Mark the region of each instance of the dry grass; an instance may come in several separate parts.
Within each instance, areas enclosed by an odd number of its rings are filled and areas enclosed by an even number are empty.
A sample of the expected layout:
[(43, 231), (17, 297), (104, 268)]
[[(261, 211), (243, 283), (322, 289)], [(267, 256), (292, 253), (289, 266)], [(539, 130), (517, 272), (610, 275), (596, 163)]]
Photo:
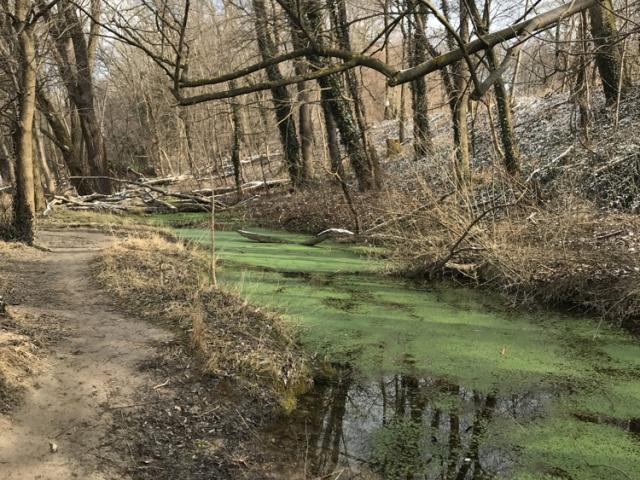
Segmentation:
[(0, 414), (8, 411), (16, 402), (28, 378), (42, 369), (42, 361), (39, 355), (39, 349), (29, 336), (15, 332), (14, 329), (20, 328), (11, 321), (7, 322), (0, 317)]
[(499, 199), (480, 206), (478, 191), (470, 199), (453, 196), (445, 201), (395, 224), (392, 229), (394, 257), (402, 272), (409, 272), (416, 277), (450, 276), (478, 286), (492, 287), (508, 294), (515, 305), (536, 303), (594, 313), (616, 323), (637, 328), (640, 317), (640, 235), (640, 218), (631, 214), (601, 211), (588, 202), (568, 196), (562, 200), (540, 203), (530, 191), (520, 198), (511, 192), (498, 194)]
[(309, 388), (311, 375), (307, 360), (296, 346), (292, 330), (280, 318), (252, 306), (234, 294), (210, 287), (207, 275), (207, 261), (202, 252), (178, 243), (172, 243), (157, 235), (144, 238), (133, 238), (120, 242), (106, 252), (101, 260), (100, 278), (127, 306), (148, 319), (166, 321), (186, 334), (203, 359), (204, 367), (211, 374), (239, 379), (255, 392), (277, 399), (285, 409), (292, 409), (298, 394)]
[[(37, 319), (26, 317), (15, 312), (11, 307), (7, 306), (3, 314), (0, 307), (0, 413), (7, 412), (16, 404), (28, 378), (42, 369), (44, 365), (41, 356), (41, 346), (47, 340), (39, 337)], [(8, 263), (25, 256), (34, 257), (40, 256), (40, 252), (20, 244), (0, 242), (0, 264)], [(21, 283), (8, 275), (6, 271), (0, 269), (0, 301), (8, 298), (8, 293), (17, 288), (21, 289)]]

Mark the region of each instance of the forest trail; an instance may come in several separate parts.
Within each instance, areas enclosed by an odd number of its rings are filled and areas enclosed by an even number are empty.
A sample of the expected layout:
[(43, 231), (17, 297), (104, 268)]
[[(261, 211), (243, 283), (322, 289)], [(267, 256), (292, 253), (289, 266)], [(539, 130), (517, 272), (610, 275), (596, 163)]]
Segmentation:
[(123, 313), (114, 303), (92, 280), (92, 263), (99, 251), (110, 244), (112, 237), (101, 233), (77, 231), (50, 231), (39, 234), (38, 243), (52, 250), (36, 259), (28, 258), (2, 267), (19, 284), (17, 304), (11, 308), (12, 315), (29, 315), (57, 321), (64, 332), (45, 360), (47, 365), (43, 372), (32, 378), (23, 402), (13, 413), (0, 419), (0, 478), (4, 480), (20, 480), (109, 479), (122, 478), (123, 459), (119, 459), (111, 447), (118, 440), (110, 436), (111, 419), (130, 403), (133, 392), (153, 388), (153, 381), (139, 370), (140, 363), (153, 357), (154, 344), (171, 339), (171, 334)]

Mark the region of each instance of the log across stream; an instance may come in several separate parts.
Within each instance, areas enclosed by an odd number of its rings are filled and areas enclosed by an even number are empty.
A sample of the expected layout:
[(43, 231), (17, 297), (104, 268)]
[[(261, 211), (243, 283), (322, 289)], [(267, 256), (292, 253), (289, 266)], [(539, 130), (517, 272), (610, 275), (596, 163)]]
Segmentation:
[[(528, 314), (506, 310), (498, 300), (485, 293), (443, 286), (424, 288), (378, 275), (384, 263), (375, 256), (378, 251), (326, 242), (312, 248), (296, 244), (271, 244), (251, 242), (234, 232), (218, 232), (218, 249), (222, 265), (218, 276), (223, 285), (236, 290), (255, 303), (275, 309), (300, 326), (302, 344), (325, 361), (326, 374), (300, 403), (299, 409), (264, 432), (265, 442), (284, 452), (289, 478), (342, 478), (437, 479), (475, 479), (498, 478), (526, 480), (546, 478), (599, 479), (640, 479), (640, 342), (623, 331), (598, 323), (597, 319), (570, 317), (547, 313)], [(207, 230), (184, 229), (177, 232), (187, 238), (207, 243)], [(263, 231), (297, 242), (303, 237)]]

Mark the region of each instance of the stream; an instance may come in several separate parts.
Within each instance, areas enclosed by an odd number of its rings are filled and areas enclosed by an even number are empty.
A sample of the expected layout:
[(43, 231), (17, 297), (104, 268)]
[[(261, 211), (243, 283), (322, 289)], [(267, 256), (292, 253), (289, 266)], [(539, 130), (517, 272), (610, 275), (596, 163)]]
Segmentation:
[[(326, 371), (311, 391), (300, 399), (298, 408), (264, 433), (266, 443), (282, 456), (287, 478), (432, 479), (640, 479), (640, 342), (623, 331), (587, 317), (565, 316), (554, 313), (523, 313), (507, 309), (493, 294), (444, 285), (426, 288), (379, 274), (385, 268), (377, 249), (326, 242), (315, 247), (253, 243), (232, 231), (217, 232), (216, 249), (221, 263), (218, 275), (222, 284), (255, 303), (276, 310), (299, 327), (302, 346), (315, 353)], [(176, 230), (181, 237), (207, 243), (209, 231), (191, 228)], [(288, 239), (305, 238), (276, 231)]]

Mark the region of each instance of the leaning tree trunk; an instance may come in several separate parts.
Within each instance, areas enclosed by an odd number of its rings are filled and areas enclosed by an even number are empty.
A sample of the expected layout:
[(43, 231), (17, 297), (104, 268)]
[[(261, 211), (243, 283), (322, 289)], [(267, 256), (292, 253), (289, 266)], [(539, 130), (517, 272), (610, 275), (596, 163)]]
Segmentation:
[[(350, 69), (345, 72), (346, 83), (350, 97), (354, 106), (355, 117), (362, 142), (365, 150), (366, 160), (374, 182), (375, 186), (379, 188), (382, 187), (382, 181), (378, 159), (374, 147), (370, 144), (367, 133), (366, 116), (366, 111), (364, 102), (362, 98), (360, 85), (354, 69)], [(343, 50), (352, 51), (351, 41), (345, 0), (329, 0), (329, 5), (332, 11), (332, 18), (337, 34), (338, 44)]]
[(34, 175), (33, 129), (36, 101), (36, 53), (33, 26), (27, 23), (31, 6), (27, 0), (16, 0), (15, 6), (16, 18), (19, 23), (18, 28), (19, 62), (20, 68), (19, 115), (16, 136), (16, 166), (15, 170), (16, 184), (13, 206), (13, 235), (15, 239), (29, 244), (33, 243), (34, 235), (35, 202)]
[[(233, 169), (235, 184), (238, 195), (242, 195), (242, 175), (240, 153), (240, 148), (242, 132), (242, 120), (240, 106), (237, 99), (230, 99), (231, 109), (232, 138), (231, 153), (231, 161)], [(235, 82), (229, 82), (230, 88), (235, 88)]]
[[(92, 176), (100, 177), (108, 177), (106, 150), (100, 125), (94, 103), (94, 93), (91, 70), (89, 49), (81, 23), (73, 6), (65, 4), (65, 19), (73, 45), (75, 60), (76, 83), (75, 87), (74, 102), (80, 117), (83, 137), (87, 154), (87, 158)], [(111, 193), (113, 185), (105, 178), (99, 178), (94, 181), (94, 186), (97, 192), (104, 193)]]
[(45, 188), (45, 193), (52, 195), (55, 193), (56, 187), (55, 178), (50, 167), (44, 142), (42, 135), (40, 121), (35, 121), (34, 132), (35, 141), (38, 153), (39, 164), (39, 168)]
[[(284, 157), (292, 181), (295, 186), (303, 185), (304, 181), (300, 158), (300, 147), (292, 109), (293, 105), (288, 91), (285, 86), (279, 86), (271, 89)], [(264, 0), (252, 0), (254, 11), (256, 35), (259, 49), (263, 60), (267, 61), (276, 55), (276, 48), (268, 28), (267, 19), (267, 14)], [(271, 65), (266, 68), (267, 77), (272, 82), (278, 82), (284, 78), (278, 65)]]
[(594, 5), (589, 8), (592, 35), (596, 48), (596, 62), (601, 79), (606, 100), (609, 105), (618, 101), (619, 97), (624, 95), (630, 84), (623, 67), (622, 48), (619, 42), (616, 18), (613, 8), (612, 0), (600, 0)]
[[(72, 136), (65, 124), (60, 113), (56, 110), (52, 103), (40, 87), (37, 90), (37, 103), (39, 111), (46, 119), (51, 130), (50, 139), (61, 152), (63, 161), (72, 176), (78, 177), (82, 177), (85, 173), (83, 169), (82, 159)], [(79, 193), (89, 193), (82, 191), (83, 183), (81, 179), (76, 179), (72, 183)]]

